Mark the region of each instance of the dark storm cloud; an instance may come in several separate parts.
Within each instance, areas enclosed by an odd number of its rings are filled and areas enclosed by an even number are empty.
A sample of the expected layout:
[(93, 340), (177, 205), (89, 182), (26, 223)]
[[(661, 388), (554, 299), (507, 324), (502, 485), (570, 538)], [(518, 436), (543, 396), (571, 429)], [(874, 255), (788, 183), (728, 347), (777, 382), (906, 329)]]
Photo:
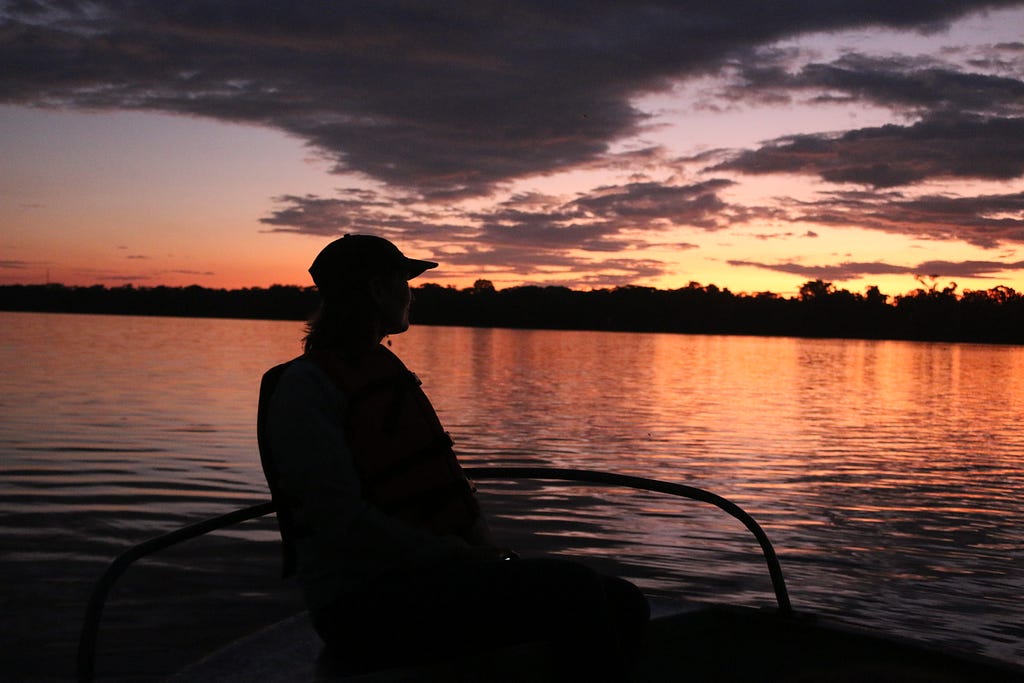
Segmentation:
[(743, 152), (730, 160), (712, 167), (712, 171), (733, 171), (749, 174), (797, 173), (815, 175), (828, 182), (860, 184), (876, 188), (888, 188), (944, 178), (1006, 180), (1024, 175), (1024, 118), (985, 118), (969, 115), (939, 115), (907, 126), (891, 125), (859, 129), (838, 135), (818, 134), (788, 136), (771, 142), (757, 149)]
[(913, 266), (896, 265), (879, 262), (844, 262), (839, 264), (810, 266), (796, 263), (769, 263), (739, 260), (728, 261), (729, 265), (751, 267), (796, 275), (806, 278), (833, 281), (843, 281), (878, 275), (908, 275), (916, 277), (921, 276), (933, 278), (946, 277), (955, 277), (985, 279), (1006, 271), (1024, 271), (1024, 261), (1009, 262), (987, 261), (926, 261)]
[(0, 8), (0, 101), (8, 104), (158, 111), (270, 126), (302, 137), (336, 162), (339, 170), (354, 171), (438, 198), (487, 193), (496, 183), (580, 164), (603, 155), (611, 142), (639, 131), (646, 117), (630, 103), (633, 97), (666, 87), (672, 80), (712, 70), (738, 50), (803, 32), (870, 26), (931, 28), (976, 9), (1019, 4), (1011, 1), (818, 2), (811, 0), (628, 3), (624, 2), (416, 3), (345, 2), (251, 3), (214, 0), (161, 3), (121, 1), (78, 3), (22, 0)]

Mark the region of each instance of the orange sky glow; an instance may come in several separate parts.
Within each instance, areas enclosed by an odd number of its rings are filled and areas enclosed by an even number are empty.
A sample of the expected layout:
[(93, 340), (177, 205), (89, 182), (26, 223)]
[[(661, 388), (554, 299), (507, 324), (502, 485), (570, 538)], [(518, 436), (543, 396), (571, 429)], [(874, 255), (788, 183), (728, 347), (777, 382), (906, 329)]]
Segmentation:
[[(349, 231), (389, 236), (409, 255), (441, 261), (422, 281), (464, 287), (483, 277), (499, 287), (546, 283), (585, 289), (633, 284), (673, 289), (694, 281), (740, 291), (794, 295), (807, 280), (822, 279), (857, 293), (874, 284), (887, 294), (902, 294), (928, 283), (974, 290), (1006, 285), (1024, 292), (1024, 2), (921, 4), (868, 17), (852, 1), (830, 15), (817, 16), (809, 1), (799, 21), (767, 20), (755, 30), (726, 11), (714, 36), (702, 33), (706, 18), (667, 5), (660, 20), (624, 6), (612, 15), (572, 19), (553, 9), (493, 19), (474, 11), (434, 34), (398, 12), (366, 21), (356, 42), (344, 8), (314, 27), (280, 17), (233, 18), (227, 11), (217, 31), (190, 25), (198, 18), (170, 13), (128, 17), (103, 1), (75, 11), (53, 7), (45, 14), (0, 8), (0, 18), (18, 37), (0, 45), (0, 57), (23, 66), (0, 77), (0, 284), (32, 284), (241, 287), (309, 284), (306, 268), (322, 245)], [(374, 46), (397, 37), (409, 46), (401, 58), (381, 58)], [(536, 29), (526, 39), (512, 29), (519, 19)], [(222, 57), (237, 47), (252, 63)], [(95, 41), (97, 31), (122, 40)]]

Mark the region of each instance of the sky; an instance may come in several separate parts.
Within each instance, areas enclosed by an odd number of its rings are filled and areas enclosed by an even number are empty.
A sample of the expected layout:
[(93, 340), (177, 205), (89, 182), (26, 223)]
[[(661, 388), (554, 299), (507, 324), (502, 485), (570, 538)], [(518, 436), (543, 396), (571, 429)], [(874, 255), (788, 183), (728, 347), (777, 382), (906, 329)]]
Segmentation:
[(633, 285), (673, 288), (695, 282), (747, 293), (795, 294), (806, 281), (820, 279), (857, 293), (872, 285), (891, 295), (956, 283), (959, 292), (1005, 285), (1024, 292), (1024, 2), (821, 0), (646, 2), (329, 1), (307, 2), (0, 0), (0, 284), (256, 287), (311, 284), (305, 269), (322, 246), (345, 233), (374, 233), (394, 240), (408, 255), (442, 262), (421, 281), (463, 287), (485, 278), (499, 288), (534, 283), (585, 289)]

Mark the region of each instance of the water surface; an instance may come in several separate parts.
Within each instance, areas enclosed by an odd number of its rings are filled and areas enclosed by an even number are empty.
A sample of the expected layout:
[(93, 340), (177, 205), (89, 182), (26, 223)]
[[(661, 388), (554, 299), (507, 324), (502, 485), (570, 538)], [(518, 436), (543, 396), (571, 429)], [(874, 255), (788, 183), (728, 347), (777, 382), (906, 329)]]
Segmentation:
[[(525, 464), (609, 470), (701, 486), (733, 499), (757, 518), (776, 545), (795, 606), (956, 648), (1024, 662), (1019, 596), (1024, 592), (1024, 439), (1018, 427), (1024, 408), (1024, 350), (1020, 347), (898, 342), (416, 327), (393, 340), (393, 349), (420, 375), (467, 465)], [(252, 426), (261, 371), (300, 352), (301, 323), (0, 313), (0, 577), (3, 587), (0, 671), (19, 679), (70, 679), (81, 614), (92, 583), (117, 552), (154, 534), (266, 498)], [(621, 490), (487, 482), (481, 486), (498, 531), (525, 552), (572, 554), (632, 578), (651, 593), (742, 604), (772, 604), (770, 585), (755, 544), (738, 523), (714, 511), (653, 495), (627, 496)], [(277, 579), (277, 535), (270, 519), (192, 543), (132, 568), (114, 593), (103, 622), (98, 673), (134, 680), (171, 673), (210, 647), (269, 623), (301, 607), (294, 587)]]

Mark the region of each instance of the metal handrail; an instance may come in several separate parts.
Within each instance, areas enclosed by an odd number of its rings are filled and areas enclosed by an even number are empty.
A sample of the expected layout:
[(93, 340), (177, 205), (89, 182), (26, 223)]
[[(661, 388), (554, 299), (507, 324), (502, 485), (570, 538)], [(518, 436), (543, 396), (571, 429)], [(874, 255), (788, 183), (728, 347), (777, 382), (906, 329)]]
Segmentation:
[[(718, 495), (699, 488), (639, 477), (579, 469), (532, 467), (480, 467), (465, 469), (466, 476), (476, 480), (533, 479), (557, 481), (562, 485), (580, 482), (658, 492), (712, 504), (739, 520), (757, 539), (768, 568), (779, 610), (788, 614), (792, 609), (781, 567), (773, 547), (765, 532), (753, 518), (736, 504)], [(78, 647), (78, 680), (83, 683), (90, 683), (94, 680), (96, 647), (100, 619), (109, 592), (115, 582), (134, 561), (195, 537), (245, 521), (264, 516), (276, 510), (274, 501), (267, 501), (193, 524), (133, 546), (115, 558), (96, 584), (88, 602)]]
[(565, 485), (580, 481), (608, 486), (616, 486), (662, 493), (700, 501), (714, 505), (741, 522), (755, 537), (759, 544), (768, 569), (779, 610), (786, 613), (793, 612), (782, 570), (773, 546), (767, 535), (753, 517), (733, 502), (721, 496), (700, 488), (645, 478), (590, 470), (528, 467), (485, 467), (481, 468), (466, 468), (465, 473), (471, 479), (485, 480), (492, 479), (547, 479), (561, 482)]
[(228, 526), (269, 514), (277, 509), (272, 501), (267, 501), (186, 526), (170, 533), (151, 539), (130, 548), (119, 555), (108, 567), (95, 586), (88, 602), (79, 641), (77, 662), (78, 666), (77, 677), (82, 683), (94, 681), (95, 672), (95, 654), (99, 623), (108, 593), (115, 582), (134, 561), (182, 542)]

